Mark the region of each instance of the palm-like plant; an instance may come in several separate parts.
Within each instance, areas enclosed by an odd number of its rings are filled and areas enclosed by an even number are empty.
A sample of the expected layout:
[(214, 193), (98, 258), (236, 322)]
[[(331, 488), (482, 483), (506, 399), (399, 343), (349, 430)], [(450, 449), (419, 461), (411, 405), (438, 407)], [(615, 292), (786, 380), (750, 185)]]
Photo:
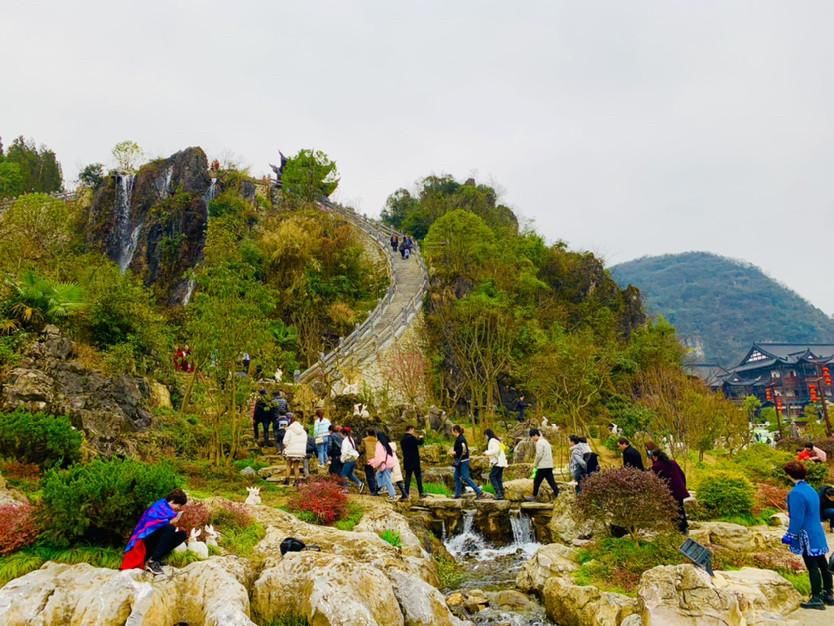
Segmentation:
[(70, 317), (82, 311), (86, 306), (83, 291), (77, 284), (66, 282), (54, 282), (48, 279), (37, 276), (34, 272), (26, 272), (20, 282), (6, 281), (12, 290), (9, 310), (16, 322), (23, 326), (37, 326), (46, 322), (56, 322)]

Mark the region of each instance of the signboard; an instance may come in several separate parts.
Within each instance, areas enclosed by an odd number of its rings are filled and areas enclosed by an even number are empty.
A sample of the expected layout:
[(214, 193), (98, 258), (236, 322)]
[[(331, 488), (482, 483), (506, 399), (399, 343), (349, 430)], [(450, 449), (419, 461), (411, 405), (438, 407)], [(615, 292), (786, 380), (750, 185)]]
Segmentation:
[(689, 559), (697, 566), (706, 571), (710, 576), (714, 575), (712, 567), (712, 553), (702, 545), (691, 539), (687, 539), (678, 550)]

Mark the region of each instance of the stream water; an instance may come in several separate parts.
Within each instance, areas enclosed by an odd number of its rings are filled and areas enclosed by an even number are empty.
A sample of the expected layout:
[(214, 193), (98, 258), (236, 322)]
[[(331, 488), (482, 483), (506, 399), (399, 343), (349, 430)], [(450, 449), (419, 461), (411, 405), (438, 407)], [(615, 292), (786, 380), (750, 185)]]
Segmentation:
[[(519, 511), (510, 511), (513, 542), (504, 546), (491, 545), (474, 527), (474, 511), (464, 511), (461, 533), (444, 538), (444, 544), (449, 553), (470, 573), (457, 589), (480, 589), (488, 593), (506, 590), (516, 590), (515, 579), (523, 564), (537, 551), (541, 544), (536, 542), (531, 519)], [(554, 626), (546, 617), (544, 609), (531, 595), (531, 606), (523, 612), (491, 607), (469, 617), (474, 624), (498, 626)]]

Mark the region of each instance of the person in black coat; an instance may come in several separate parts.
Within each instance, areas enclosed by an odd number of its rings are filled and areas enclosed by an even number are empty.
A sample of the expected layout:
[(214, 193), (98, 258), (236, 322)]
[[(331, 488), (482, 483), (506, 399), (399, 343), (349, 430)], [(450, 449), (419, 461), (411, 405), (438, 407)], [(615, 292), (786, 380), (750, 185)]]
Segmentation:
[(632, 467), (642, 471), (645, 469), (643, 463), (642, 457), (639, 451), (635, 449), (625, 437), (620, 437), (618, 441), (618, 446), (622, 453), (624, 467)]
[(401, 446), (403, 468), (405, 473), (404, 477), (405, 487), (405, 498), (409, 496), (412, 474), (416, 479), (417, 486), (420, 499), (425, 496), (422, 481), (419, 450), (419, 446), (423, 445), (424, 439), (422, 436), (418, 437), (415, 433), (416, 429), (413, 425), (409, 425), (406, 429), (405, 434), (400, 442)]

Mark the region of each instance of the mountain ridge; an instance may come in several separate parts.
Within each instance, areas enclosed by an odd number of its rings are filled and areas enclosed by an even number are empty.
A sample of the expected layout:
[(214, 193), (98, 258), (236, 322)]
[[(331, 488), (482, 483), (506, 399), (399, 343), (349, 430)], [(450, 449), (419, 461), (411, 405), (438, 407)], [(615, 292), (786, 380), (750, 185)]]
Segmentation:
[(703, 251), (642, 257), (610, 267), (609, 271), (621, 286), (632, 284), (640, 289), (646, 306), (651, 314), (664, 316), (676, 327), (683, 342), (693, 350), (691, 360), (719, 363), (724, 366), (734, 366), (754, 341), (768, 341), (798, 343), (834, 341), (834, 319), (784, 284), (770, 277), (755, 264)]

